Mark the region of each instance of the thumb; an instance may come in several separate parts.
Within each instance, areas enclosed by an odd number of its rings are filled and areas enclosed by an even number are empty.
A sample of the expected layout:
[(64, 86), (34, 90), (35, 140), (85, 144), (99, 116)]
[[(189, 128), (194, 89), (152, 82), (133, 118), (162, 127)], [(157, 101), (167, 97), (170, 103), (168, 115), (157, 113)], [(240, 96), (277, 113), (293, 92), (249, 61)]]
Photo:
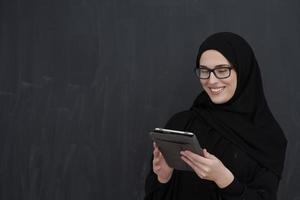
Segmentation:
[(205, 149), (204, 148), (203, 153), (205, 158), (212, 158), (215, 157), (211, 154)]
[(156, 148), (157, 146), (155, 142), (153, 142), (153, 148)]

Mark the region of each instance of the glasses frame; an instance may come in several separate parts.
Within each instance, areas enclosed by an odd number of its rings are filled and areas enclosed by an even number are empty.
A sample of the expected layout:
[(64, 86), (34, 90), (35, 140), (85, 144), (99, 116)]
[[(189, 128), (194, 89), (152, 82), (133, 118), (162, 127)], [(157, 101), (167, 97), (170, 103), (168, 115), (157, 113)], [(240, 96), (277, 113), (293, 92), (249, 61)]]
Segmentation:
[[(228, 64), (220, 64), (222, 65), (217, 65), (213, 68), (215, 69), (209, 69), (208, 67), (200, 65), (194, 68), (194, 72), (199, 79), (209, 79), (212, 72), (216, 78), (221, 79), (225, 79), (231, 76), (231, 70), (235, 68), (232, 65)], [(225, 77), (222, 77), (220, 78), (216, 75), (215, 70), (220, 69), (225, 69), (223, 68), (229, 69), (229, 75)], [(208, 70), (209, 74), (207, 78), (200, 78), (200, 72), (198, 76), (197, 71), (199, 69), (199, 70), (202, 69)]]

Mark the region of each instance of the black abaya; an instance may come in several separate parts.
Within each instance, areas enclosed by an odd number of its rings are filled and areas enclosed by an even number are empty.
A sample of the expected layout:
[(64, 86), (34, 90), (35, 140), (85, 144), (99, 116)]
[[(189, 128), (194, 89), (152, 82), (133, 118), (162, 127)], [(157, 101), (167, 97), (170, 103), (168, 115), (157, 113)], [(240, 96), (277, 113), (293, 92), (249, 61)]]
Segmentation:
[(233, 66), (237, 74), (237, 87), (233, 96), (229, 101), (223, 104), (214, 104), (205, 91), (201, 92), (194, 102), (191, 109), (177, 114), (172, 117), (167, 124), (166, 128), (179, 130), (190, 131), (196, 134), (200, 144), (219, 159), (231, 171), (234, 176), (234, 180), (230, 185), (223, 189), (218, 188), (214, 182), (201, 179), (193, 172), (189, 172), (174, 170), (172, 177), (168, 183), (164, 184), (159, 183), (156, 176), (151, 169), (146, 181), (146, 200), (156, 200), (163, 199), (167, 200), (196, 199), (209, 200), (220, 199), (235, 200), (233, 199), (262, 200), (275, 200), (279, 181), (282, 173), (284, 162), (287, 141), (280, 127), (274, 118), (268, 107), (263, 91), (262, 81), (258, 64), (251, 48), (245, 40), (236, 34), (225, 32), (221, 33), (217, 33), (207, 38), (200, 46), (196, 62), (196, 67), (198, 67), (200, 58), (203, 52), (207, 50), (216, 50), (223, 54)]
[[(146, 181), (146, 193), (145, 200), (218, 200), (222, 199), (231, 200), (275, 200), (279, 180), (278, 176), (273, 173), (269, 170), (261, 165), (241, 150), (235, 145), (212, 129), (206, 126), (198, 117), (194, 117), (193, 111), (187, 111), (176, 114), (167, 123), (166, 128), (191, 131), (195, 133), (199, 141), (200, 145), (219, 158), (228, 169), (234, 174), (235, 178), (233, 182), (224, 189), (219, 189), (214, 182), (200, 179), (194, 172), (174, 170), (171, 180), (168, 183), (164, 184), (158, 182), (156, 174), (153, 174), (152, 167)], [(183, 128), (188, 122), (190, 127)]]

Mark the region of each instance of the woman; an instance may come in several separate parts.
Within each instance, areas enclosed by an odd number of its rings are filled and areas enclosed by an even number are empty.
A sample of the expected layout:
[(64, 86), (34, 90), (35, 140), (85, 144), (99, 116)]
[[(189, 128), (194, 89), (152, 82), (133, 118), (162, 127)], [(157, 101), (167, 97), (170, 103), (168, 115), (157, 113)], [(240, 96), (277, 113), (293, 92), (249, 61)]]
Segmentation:
[(283, 168), (287, 141), (280, 127), (270, 112), (264, 95), (260, 72), (254, 53), (248, 43), (238, 35), (227, 32), (212, 34), (200, 46), (196, 62), (196, 73), (204, 90), (195, 100), (190, 110), (175, 114), (166, 124), (166, 128), (189, 131), (195, 133), (201, 146), (205, 148), (203, 157), (188, 151), (181, 151), (181, 158), (192, 168), (193, 172), (176, 170), (169, 167), (158, 148), (154, 144), (153, 157), (151, 169), (146, 181), (146, 200), (157, 200), (161, 199), (168, 200), (200, 200), (212, 200), (216, 199), (237, 200), (272, 200), (276, 199), (277, 190)]

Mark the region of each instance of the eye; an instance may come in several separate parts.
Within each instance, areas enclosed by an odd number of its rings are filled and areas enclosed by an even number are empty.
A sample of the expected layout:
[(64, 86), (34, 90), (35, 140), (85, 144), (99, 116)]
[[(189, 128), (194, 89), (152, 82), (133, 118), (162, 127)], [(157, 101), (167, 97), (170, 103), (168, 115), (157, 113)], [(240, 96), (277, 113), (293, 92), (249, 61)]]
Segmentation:
[(216, 72), (220, 74), (227, 73), (228, 72), (228, 68), (220, 68), (215, 70), (217, 71)]
[(200, 73), (207, 74), (205, 73), (209, 73), (210, 72), (206, 69), (200, 68)]

